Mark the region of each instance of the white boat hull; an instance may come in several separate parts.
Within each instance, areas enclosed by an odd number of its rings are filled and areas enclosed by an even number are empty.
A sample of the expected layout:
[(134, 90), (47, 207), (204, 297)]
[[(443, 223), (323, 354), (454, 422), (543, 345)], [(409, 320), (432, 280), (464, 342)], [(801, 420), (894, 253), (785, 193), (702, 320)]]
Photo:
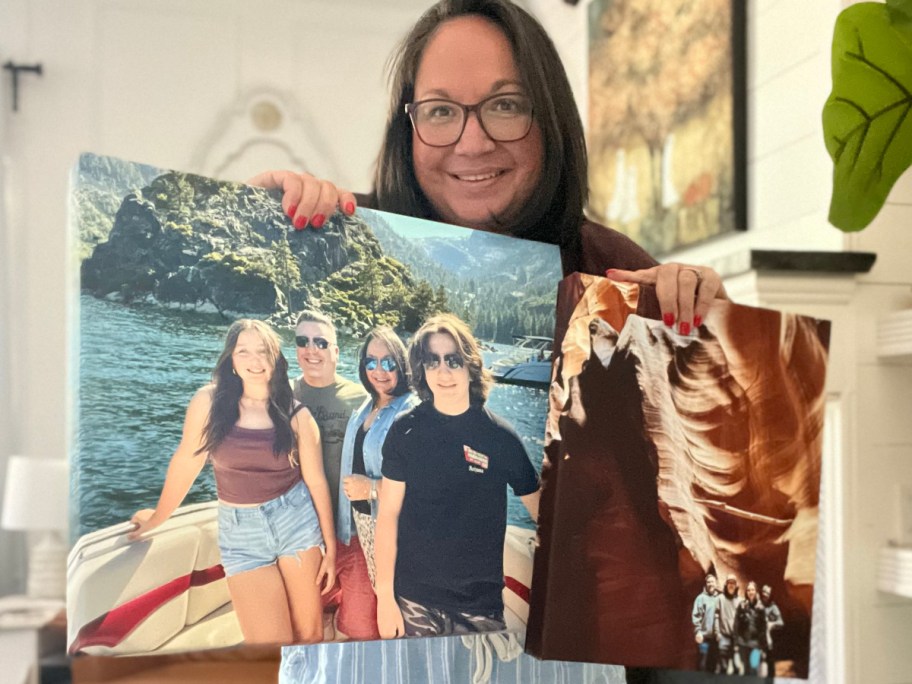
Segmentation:
[[(161, 654), (230, 647), (242, 643), (243, 639), (230, 599), (217, 544), (217, 502), (182, 506), (169, 520), (136, 542), (126, 538), (133, 525), (124, 522), (81, 537), (69, 555), (67, 587), (68, 650), (71, 654), (112, 655)], [(508, 629), (524, 629), (528, 615), (535, 532), (508, 525), (504, 549), (505, 588), (503, 594)]]
[(231, 604), (217, 544), (217, 503), (211, 502), (182, 507), (169, 520), (140, 540), (131, 541), (126, 538), (133, 526), (129, 523), (123, 523), (83, 536), (69, 554), (67, 589), (68, 649), (72, 654), (115, 655), (176, 652), (204, 648), (221, 648), (238, 644), (243, 640)]

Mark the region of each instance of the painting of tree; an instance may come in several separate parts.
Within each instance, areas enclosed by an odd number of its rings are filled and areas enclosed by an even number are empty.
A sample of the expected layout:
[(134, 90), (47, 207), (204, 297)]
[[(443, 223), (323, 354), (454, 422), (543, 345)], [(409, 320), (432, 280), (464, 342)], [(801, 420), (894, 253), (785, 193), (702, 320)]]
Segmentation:
[(743, 7), (731, 0), (592, 0), (589, 11), (589, 136), (591, 212), (599, 220), (629, 235), (653, 254), (662, 254), (744, 226), (743, 155), (743, 97), (738, 98), (743, 87)]

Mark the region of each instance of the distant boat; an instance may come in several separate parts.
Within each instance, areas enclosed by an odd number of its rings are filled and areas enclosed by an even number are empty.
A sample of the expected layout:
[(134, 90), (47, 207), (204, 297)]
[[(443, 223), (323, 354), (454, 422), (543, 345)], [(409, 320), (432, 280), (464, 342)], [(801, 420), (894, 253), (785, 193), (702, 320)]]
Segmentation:
[[(80, 537), (69, 555), (67, 588), (68, 646), (69, 654), (112, 655), (162, 654), (228, 647), (242, 643), (243, 639), (230, 599), (217, 544), (217, 501), (181, 506), (167, 521), (137, 541), (126, 538), (134, 526), (126, 521)], [(504, 542), (504, 589), (505, 619), (508, 629), (524, 630), (528, 613), (535, 531), (508, 524)]]
[(541, 336), (523, 335), (514, 335), (514, 348), (507, 357), (499, 360), (492, 364), (490, 370), (496, 382), (541, 388), (546, 388), (550, 385), (551, 377), (551, 362), (553, 343), (553, 338)]

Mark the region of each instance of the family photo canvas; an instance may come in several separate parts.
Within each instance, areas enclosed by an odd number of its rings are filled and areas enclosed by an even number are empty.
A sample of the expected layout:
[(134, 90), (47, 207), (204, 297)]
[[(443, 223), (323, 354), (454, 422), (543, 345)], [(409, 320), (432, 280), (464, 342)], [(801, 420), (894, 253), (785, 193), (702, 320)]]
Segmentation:
[(543, 450), (559, 257), (557, 247), (363, 209), (330, 217), (324, 228), (295, 231), (276, 196), (258, 188), (88, 154), (81, 156), (72, 176), (71, 221), (79, 259), (77, 433), (71, 454), (74, 544), (68, 562), (68, 641), (70, 654), (129, 655), (220, 648), (246, 643), (287, 643), (460, 633), (522, 628), (528, 611), (540, 466)]

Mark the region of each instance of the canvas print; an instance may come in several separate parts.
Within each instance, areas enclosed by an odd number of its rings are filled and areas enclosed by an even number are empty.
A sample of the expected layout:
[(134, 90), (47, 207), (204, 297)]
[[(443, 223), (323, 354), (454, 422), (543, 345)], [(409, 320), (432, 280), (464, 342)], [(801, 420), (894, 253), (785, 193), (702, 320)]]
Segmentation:
[(592, 0), (589, 9), (589, 150), (590, 210), (596, 219), (627, 234), (652, 254), (660, 255), (746, 226), (746, 169), (744, 3), (730, 0)]
[(260, 189), (88, 154), (81, 157), (73, 173), (71, 215), (80, 258), (78, 432), (72, 455), (74, 545), (68, 561), (68, 637), (70, 654), (128, 655), (219, 648), (244, 643), (306, 643), (324, 640), (425, 636), (521, 628), (526, 623), (535, 531), (530, 512), (537, 508), (559, 263), (557, 247), (361, 209), (352, 217), (333, 215), (321, 230), (294, 231), (276, 195)]
[(561, 282), (539, 532), (541, 543), (536, 555), (526, 649), (539, 657), (725, 673), (807, 678), (816, 546), (829, 321), (716, 301), (703, 325), (692, 335), (679, 335), (662, 323), (635, 315), (638, 288), (576, 273)]

